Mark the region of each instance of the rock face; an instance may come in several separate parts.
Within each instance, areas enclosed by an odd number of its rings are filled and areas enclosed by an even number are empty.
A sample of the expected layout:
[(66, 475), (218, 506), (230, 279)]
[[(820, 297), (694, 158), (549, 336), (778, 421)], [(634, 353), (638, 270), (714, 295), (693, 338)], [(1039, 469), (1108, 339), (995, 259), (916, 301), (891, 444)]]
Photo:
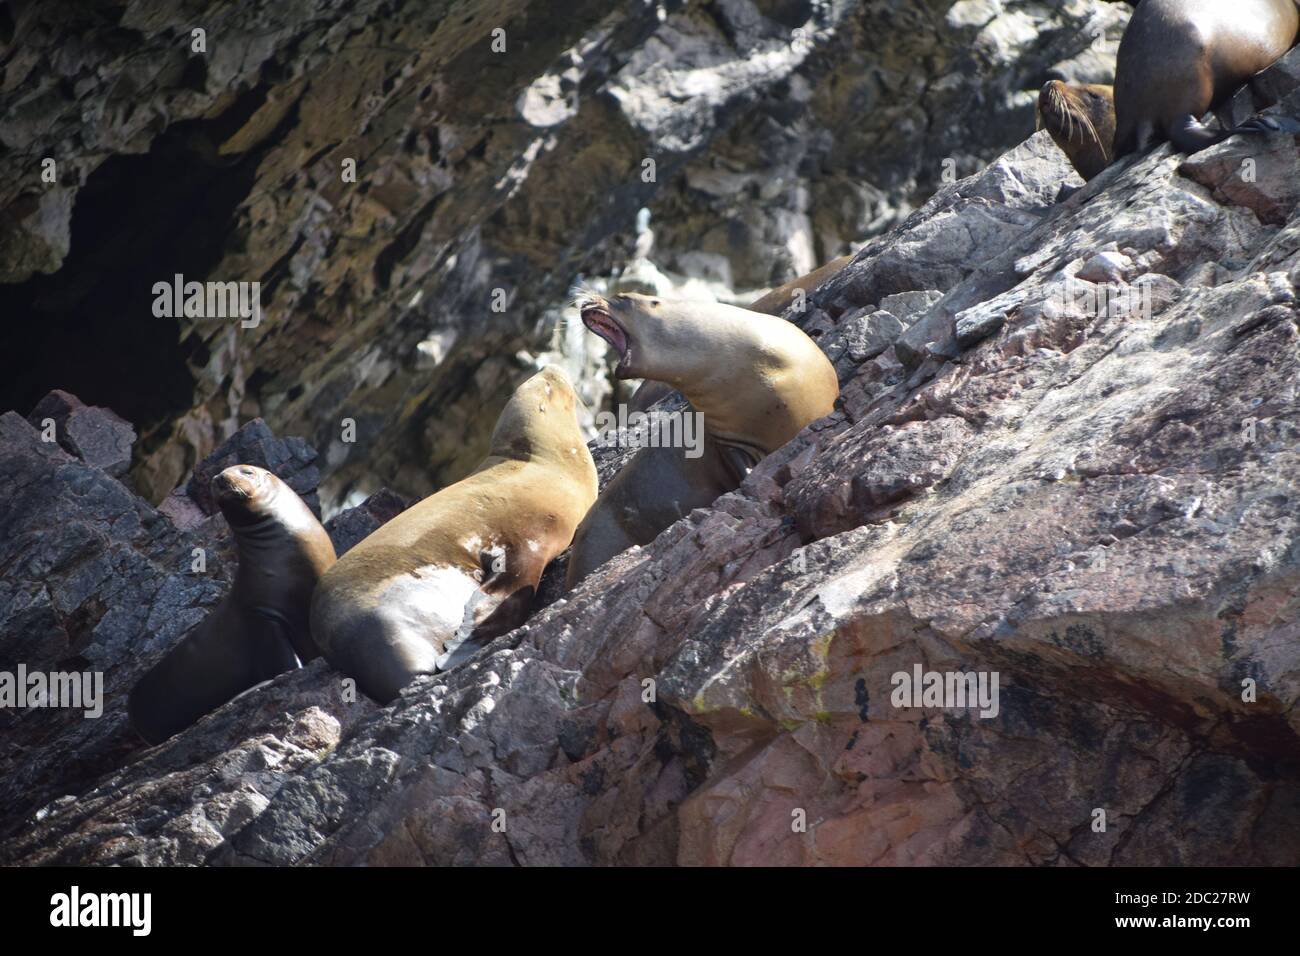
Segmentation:
[[(41, 0), (0, 6), (0, 309), (9, 342), (0, 376), (0, 408), (27, 408), (54, 386), (113, 409), (141, 429), (132, 481), (155, 504), (243, 423), (260, 416), (280, 434), (302, 435), (324, 452), (327, 512), (385, 486), (420, 496), (464, 475), (481, 456), (500, 407), (543, 350), (567, 350), (590, 403), (607, 395), (602, 349), (557, 328), (560, 302), (575, 276), (617, 272), (629, 259), (638, 209), (651, 210), (656, 263), (744, 290), (798, 275), (900, 220), (947, 175), (967, 175), (1020, 139), (1033, 124), (1033, 93), (1050, 75), (1089, 80), (1108, 68), (1128, 7), (1094, 0), (926, 0), (904, 4), (889, 0), (701, 0), (611, 4), (603, 0), (260, 0), (234, 4), (197, 0), (179, 12), (169, 0)], [(247, 283), (262, 305), (255, 326), (212, 313), (165, 315), (154, 286), (185, 282)]]
[[(10, 776), (47, 752), (42, 733), (4, 767), (5, 793), (71, 794), (37, 812), (9, 810), (3, 861), (255, 864), (1295, 864), (1300, 858), (1300, 507), (1297, 143), (1290, 135), (1235, 139), (1189, 159), (1162, 148), (1109, 171), (1059, 205), (1052, 201), (1071, 171), (1043, 132), (977, 174), (946, 187), (814, 294), (799, 322), (838, 358), (843, 406), (762, 462), (739, 489), (672, 526), (647, 548), (628, 551), (461, 668), (417, 683), (387, 709), (350, 701), (340, 678), (318, 663), (249, 693), (158, 749), (115, 748), (122, 765), (103, 774)], [(76, 500), (109, 500), (136, 553), (188, 545), (107, 477), (38, 442), (22, 419), (4, 417), (5, 470), (21, 477), (23, 520), (46, 529), (69, 505), (46, 489), (56, 479), (89, 489)], [(5, 659), (55, 659), (72, 640), (84, 657), (128, 673), (142, 654), (99, 624), (89, 640), (73, 637), (71, 583), (35, 590), (38, 573), (9, 556)], [(906, 677), (968, 673), (990, 693), (981, 703), (901, 698)], [(108, 748), (104, 721), (83, 721), (56, 740), (73, 764)], [(121, 539), (87, 534), (66, 546), (91, 568)], [(216, 599), (209, 580), (198, 596), (168, 599), (195, 608)], [(1282, 92), (1287, 112), (1300, 111), (1300, 94)]]

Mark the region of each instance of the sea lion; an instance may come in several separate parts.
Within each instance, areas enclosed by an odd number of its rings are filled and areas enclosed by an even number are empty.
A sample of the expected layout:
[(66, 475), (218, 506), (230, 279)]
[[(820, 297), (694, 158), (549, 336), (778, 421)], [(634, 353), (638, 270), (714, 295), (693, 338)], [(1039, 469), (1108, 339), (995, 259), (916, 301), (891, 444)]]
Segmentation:
[(577, 420), (578, 397), (562, 371), (547, 367), (519, 386), (497, 420), (488, 455), (471, 475), (425, 499), (387, 522), (345, 554), (320, 582), (311, 604), (311, 631), (326, 658), (377, 702), (390, 703), (414, 677), (454, 667), (491, 639), (522, 623), (546, 564), (569, 546), (575, 530), (597, 497), (597, 474)]
[(1115, 119), (1113, 87), (1099, 84), (1083, 84), (1071, 85), (1055, 79), (1043, 86), (1038, 99), (1038, 114), (1040, 125), (1048, 131), (1054, 141), (1085, 180), (1091, 180), (1110, 164), (1113, 158)]
[(1179, 152), (1192, 153), (1213, 145), (1235, 133), (1287, 130), (1291, 123), (1259, 116), (1234, 129), (1210, 130), (1198, 118), (1222, 105), (1253, 76), (1271, 65), (1294, 45), (1300, 30), (1300, 17), (1295, 0), (1144, 0), (1134, 12), (1122, 38), (1117, 57), (1114, 97), (1116, 119), (1114, 157), (1144, 150), (1159, 139), (1168, 139)]
[[(766, 293), (746, 307), (750, 311), (776, 316), (782, 315), (793, 304), (797, 291), (811, 292), (837, 274), (853, 259), (853, 254), (848, 254), (835, 259), (802, 276), (796, 278)], [(647, 379), (638, 388), (629, 401), (629, 410), (644, 412), (656, 403), (674, 393), (675, 389), (665, 383)]]
[(565, 581), (570, 588), (609, 558), (634, 544), (646, 544), (677, 519), (736, 487), (758, 460), (793, 438), (806, 424), (831, 412), (839, 390), (835, 370), (821, 349), (795, 325), (776, 317), (723, 304), (624, 294), (608, 298), (578, 289), (575, 304), (588, 328), (612, 345), (619, 354), (616, 378), (642, 377), (667, 384), (682, 392), (703, 418), (704, 440), (700, 457), (688, 457), (683, 448), (642, 447), (606, 487), (576, 533)]
[(792, 280), (765, 294), (748, 306), (751, 311), (773, 315), (782, 315), (792, 304), (798, 291), (811, 292), (835, 275), (854, 258), (849, 254), (837, 258), (804, 275)]
[(214, 498), (234, 534), (238, 563), (234, 583), (229, 593), (200, 624), (145, 674), (128, 695), (128, 715), (133, 726), (150, 744), (163, 741), (251, 687), (320, 655), (307, 627), (310, 598), (320, 578), (335, 561), (335, 552), (328, 534), (301, 498), (273, 473), (253, 465), (235, 465), (214, 476), (211, 484)]

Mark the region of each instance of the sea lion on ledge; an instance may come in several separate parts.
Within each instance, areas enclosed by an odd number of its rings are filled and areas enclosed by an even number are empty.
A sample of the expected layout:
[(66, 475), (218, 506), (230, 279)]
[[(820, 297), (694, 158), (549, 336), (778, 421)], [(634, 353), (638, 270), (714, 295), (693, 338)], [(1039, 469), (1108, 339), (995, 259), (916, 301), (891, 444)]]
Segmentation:
[[(804, 275), (795, 278), (767, 292), (746, 307), (750, 311), (776, 316), (782, 315), (794, 302), (798, 292), (810, 293), (835, 276), (854, 259), (853, 253), (839, 257)], [(628, 403), (630, 410), (644, 412), (656, 403), (674, 393), (675, 389), (665, 383), (647, 379), (638, 388)]]
[(234, 465), (212, 479), (213, 494), (234, 535), (239, 564), (232, 589), (204, 621), (149, 670), (128, 695), (128, 715), (133, 726), (149, 743), (158, 743), (179, 732), (245, 690), (296, 666), (295, 655), (304, 663), (320, 655), (307, 628), (310, 599), (318, 581), (336, 559), (332, 542), (316, 517), (298, 495), (273, 473), (251, 465)]
[(1055, 79), (1044, 86), (1038, 98), (1038, 119), (1084, 180), (1091, 180), (1111, 163), (1114, 143), (1115, 121), (1113, 88), (1105, 85), (1070, 85)]
[(522, 623), (545, 565), (569, 546), (576, 528), (597, 497), (597, 470), (577, 423), (577, 394), (562, 372), (547, 367), (520, 385), (501, 413), (491, 439), (490, 452), (471, 475), (425, 499), (394, 518), (348, 551), (322, 579), (311, 604), (311, 630), (325, 657), (373, 699), (387, 704), (416, 676), (454, 667), (489, 640)]
[(606, 487), (577, 532), (565, 581), (569, 589), (606, 560), (634, 544), (645, 544), (693, 509), (711, 504), (718, 496), (736, 488), (756, 462), (794, 437), (807, 424), (830, 413), (839, 392), (836, 372), (827, 357), (801, 329), (783, 319), (727, 305), (626, 294), (608, 298), (579, 289), (574, 300), (585, 325), (615, 348), (619, 355), (616, 378), (648, 378), (668, 384), (685, 395), (693, 409), (703, 414), (704, 433), (703, 454), (692, 458), (681, 448), (643, 446)]
[(1116, 122), (1114, 157), (1143, 150), (1159, 139), (1168, 139), (1179, 152), (1192, 153), (1213, 145), (1238, 132), (1261, 132), (1288, 128), (1271, 118), (1257, 117), (1232, 130), (1211, 130), (1200, 124), (1199, 117), (1223, 105), (1251, 77), (1271, 65), (1294, 45), (1300, 30), (1300, 16), (1294, 0), (1143, 0), (1132, 16), (1119, 46), (1114, 91)]
[(789, 281), (765, 294), (748, 306), (748, 310), (773, 315), (782, 315), (793, 303), (798, 291), (811, 292), (837, 274), (853, 260), (853, 254), (847, 254), (839, 257), (802, 276)]

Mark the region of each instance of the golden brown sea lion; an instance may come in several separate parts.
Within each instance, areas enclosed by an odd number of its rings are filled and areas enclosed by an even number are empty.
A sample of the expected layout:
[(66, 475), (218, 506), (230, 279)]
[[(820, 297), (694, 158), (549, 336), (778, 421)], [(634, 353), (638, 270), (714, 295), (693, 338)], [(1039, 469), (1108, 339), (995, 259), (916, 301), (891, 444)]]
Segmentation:
[(758, 460), (790, 440), (808, 423), (831, 412), (838, 393), (837, 375), (822, 350), (796, 326), (780, 318), (727, 305), (627, 294), (607, 298), (579, 289), (575, 303), (586, 326), (613, 346), (620, 356), (615, 375), (621, 378), (641, 377), (668, 384), (685, 395), (694, 410), (702, 414), (705, 433), (702, 454), (690, 458), (682, 447), (642, 447), (603, 491), (575, 536), (566, 581), (570, 588), (606, 560), (634, 544), (644, 544), (694, 508), (708, 506), (721, 494), (734, 489)]
[(376, 701), (390, 702), (415, 676), (445, 670), (461, 662), (485, 642), (523, 622), (545, 565), (569, 545), (577, 526), (597, 497), (595, 465), (577, 423), (577, 396), (563, 372), (547, 367), (519, 386), (498, 419), (488, 455), (470, 476), (428, 497), (385, 524), (346, 553), (320, 582), (311, 605), (311, 631), (326, 658)]
[(1300, 32), (1300, 16), (1294, 0), (1143, 0), (1129, 21), (1118, 52), (1114, 90), (1116, 122), (1114, 157), (1143, 150), (1160, 139), (1168, 139), (1179, 152), (1191, 153), (1215, 144), (1237, 132), (1258, 132), (1289, 128), (1288, 122), (1260, 116), (1232, 130), (1210, 130), (1198, 118), (1224, 104), (1251, 77), (1271, 65), (1294, 45)]
[(127, 702), (131, 724), (149, 743), (157, 743), (180, 731), (245, 690), (296, 666), (295, 655), (304, 663), (320, 655), (307, 627), (310, 599), (319, 579), (335, 561), (335, 551), (326, 531), (301, 498), (274, 474), (253, 465), (237, 465), (220, 472), (212, 481), (213, 494), (234, 535), (239, 564), (232, 589), (203, 622), (160, 660), (132, 689)]
[(781, 315), (793, 304), (797, 291), (811, 292), (835, 275), (854, 258), (849, 254), (837, 258), (821, 266), (809, 273), (792, 280), (767, 293), (749, 305), (749, 310), (772, 315)]
[[(796, 278), (766, 293), (748, 306), (748, 310), (776, 316), (782, 315), (793, 304), (798, 291), (811, 292), (838, 273), (854, 258), (849, 254), (837, 258), (805, 275)], [(659, 401), (674, 393), (675, 389), (665, 383), (646, 379), (638, 388), (629, 401), (629, 410), (644, 412)]]

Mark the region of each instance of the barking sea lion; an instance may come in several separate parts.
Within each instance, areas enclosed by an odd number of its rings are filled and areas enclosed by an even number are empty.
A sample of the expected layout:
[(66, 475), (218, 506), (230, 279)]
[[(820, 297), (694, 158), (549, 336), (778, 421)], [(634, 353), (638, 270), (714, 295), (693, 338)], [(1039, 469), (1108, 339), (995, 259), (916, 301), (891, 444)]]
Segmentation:
[(694, 508), (708, 506), (721, 494), (734, 489), (758, 460), (790, 440), (807, 424), (831, 412), (839, 392), (836, 372), (822, 350), (796, 326), (780, 318), (727, 305), (627, 294), (607, 298), (579, 289), (575, 302), (585, 324), (619, 352), (616, 377), (653, 379), (681, 392), (704, 418), (703, 454), (692, 459), (679, 447), (644, 447), (609, 483), (576, 534), (566, 580), (570, 588), (606, 560), (634, 544), (645, 544)]

